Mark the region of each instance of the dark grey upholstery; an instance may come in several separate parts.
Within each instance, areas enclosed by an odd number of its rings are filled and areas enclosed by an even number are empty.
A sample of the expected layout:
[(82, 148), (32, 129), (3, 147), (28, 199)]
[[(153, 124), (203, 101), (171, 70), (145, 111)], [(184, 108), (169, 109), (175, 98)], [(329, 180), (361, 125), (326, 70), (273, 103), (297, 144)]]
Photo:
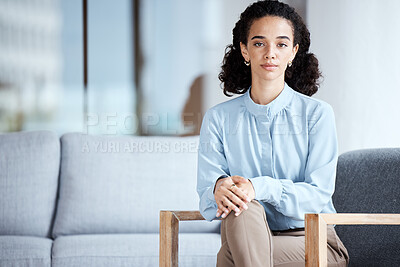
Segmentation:
[[(336, 188), (333, 200), (338, 213), (400, 213), (400, 148), (385, 148), (383, 149), (368, 149), (353, 151), (342, 154), (339, 158), (337, 170)], [(377, 226), (373, 225), (353, 226), (341, 226), (337, 225), (336, 229), (339, 236), (349, 251), (350, 259), (350, 266), (400, 266), (400, 226)]]

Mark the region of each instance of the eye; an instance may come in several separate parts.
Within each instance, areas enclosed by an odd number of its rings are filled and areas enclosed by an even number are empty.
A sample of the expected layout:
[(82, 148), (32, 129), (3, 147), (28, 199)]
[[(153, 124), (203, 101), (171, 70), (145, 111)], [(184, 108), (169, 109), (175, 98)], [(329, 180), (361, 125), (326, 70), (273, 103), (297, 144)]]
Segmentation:
[(278, 47), (287, 47), (289, 46), (284, 43), (280, 43), (279, 45), (278, 43)]
[(253, 44), (255, 45), (253, 46), (260, 47), (264, 46), (265, 45), (261, 42), (257, 42)]

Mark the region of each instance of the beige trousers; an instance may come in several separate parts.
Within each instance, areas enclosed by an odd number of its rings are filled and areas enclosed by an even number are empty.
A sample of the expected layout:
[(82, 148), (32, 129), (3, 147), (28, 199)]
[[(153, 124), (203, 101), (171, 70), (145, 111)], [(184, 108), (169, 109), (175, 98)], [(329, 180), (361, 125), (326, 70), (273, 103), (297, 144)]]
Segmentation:
[[(266, 218), (266, 214), (262, 205), (254, 200), (248, 204), (249, 209), (243, 212), (237, 218), (232, 211), (226, 218), (222, 220), (221, 229), (221, 247), (217, 257), (217, 267), (224, 267), (233, 266), (244, 267), (254, 267), (263, 266), (267, 267), (278, 266), (305, 266), (305, 234), (304, 230), (288, 232), (275, 232), (270, 230)], [(333, 226), (328, 226), (328, 248), (328, 266), (347, 266), (349, 257), (346, 249), (337, 235)]]

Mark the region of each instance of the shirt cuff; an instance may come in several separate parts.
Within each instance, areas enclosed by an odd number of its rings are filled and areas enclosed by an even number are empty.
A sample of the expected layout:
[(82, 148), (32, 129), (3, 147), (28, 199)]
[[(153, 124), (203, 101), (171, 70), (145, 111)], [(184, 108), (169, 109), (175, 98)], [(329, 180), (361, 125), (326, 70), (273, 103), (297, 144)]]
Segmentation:
[(277, 206), (280, 202), (282, 196), (283, 188), (282, 183), (277, 179), (267, 176), (261, 176), (259, 177), (249, 178), (250, 182), (251, 181), (255, 191), (255, 199), (261, 201), (266, 202), (274, 206)]
[(213, 190), (214, 190), (214, 186), (208, 188), (206, 193), (207, 195), (208, 200), (209, 200), (216, 204), (216, 203)]

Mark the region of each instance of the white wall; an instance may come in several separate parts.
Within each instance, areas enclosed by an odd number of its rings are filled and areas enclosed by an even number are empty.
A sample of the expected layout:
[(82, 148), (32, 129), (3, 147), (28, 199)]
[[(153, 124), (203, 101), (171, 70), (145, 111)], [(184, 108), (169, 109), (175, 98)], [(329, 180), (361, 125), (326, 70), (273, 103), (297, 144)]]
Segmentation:
[(400, 147), (400, 123), (399, 119), (400, 111), (400, 51), (399, 47), (400, 39), (400, 18), (398, 12), (400, 8), (400, 1), (394, 0), (324, 0), (308, 0), (307, 7), (307, 20), (311, 34), (312, 45), (311, 49), (318, 57), (325, 78), (319, 91), (315, 96), (326, 101), (332, 105), (335, 110), (340, 153), (355, 149), (381, 147)]

